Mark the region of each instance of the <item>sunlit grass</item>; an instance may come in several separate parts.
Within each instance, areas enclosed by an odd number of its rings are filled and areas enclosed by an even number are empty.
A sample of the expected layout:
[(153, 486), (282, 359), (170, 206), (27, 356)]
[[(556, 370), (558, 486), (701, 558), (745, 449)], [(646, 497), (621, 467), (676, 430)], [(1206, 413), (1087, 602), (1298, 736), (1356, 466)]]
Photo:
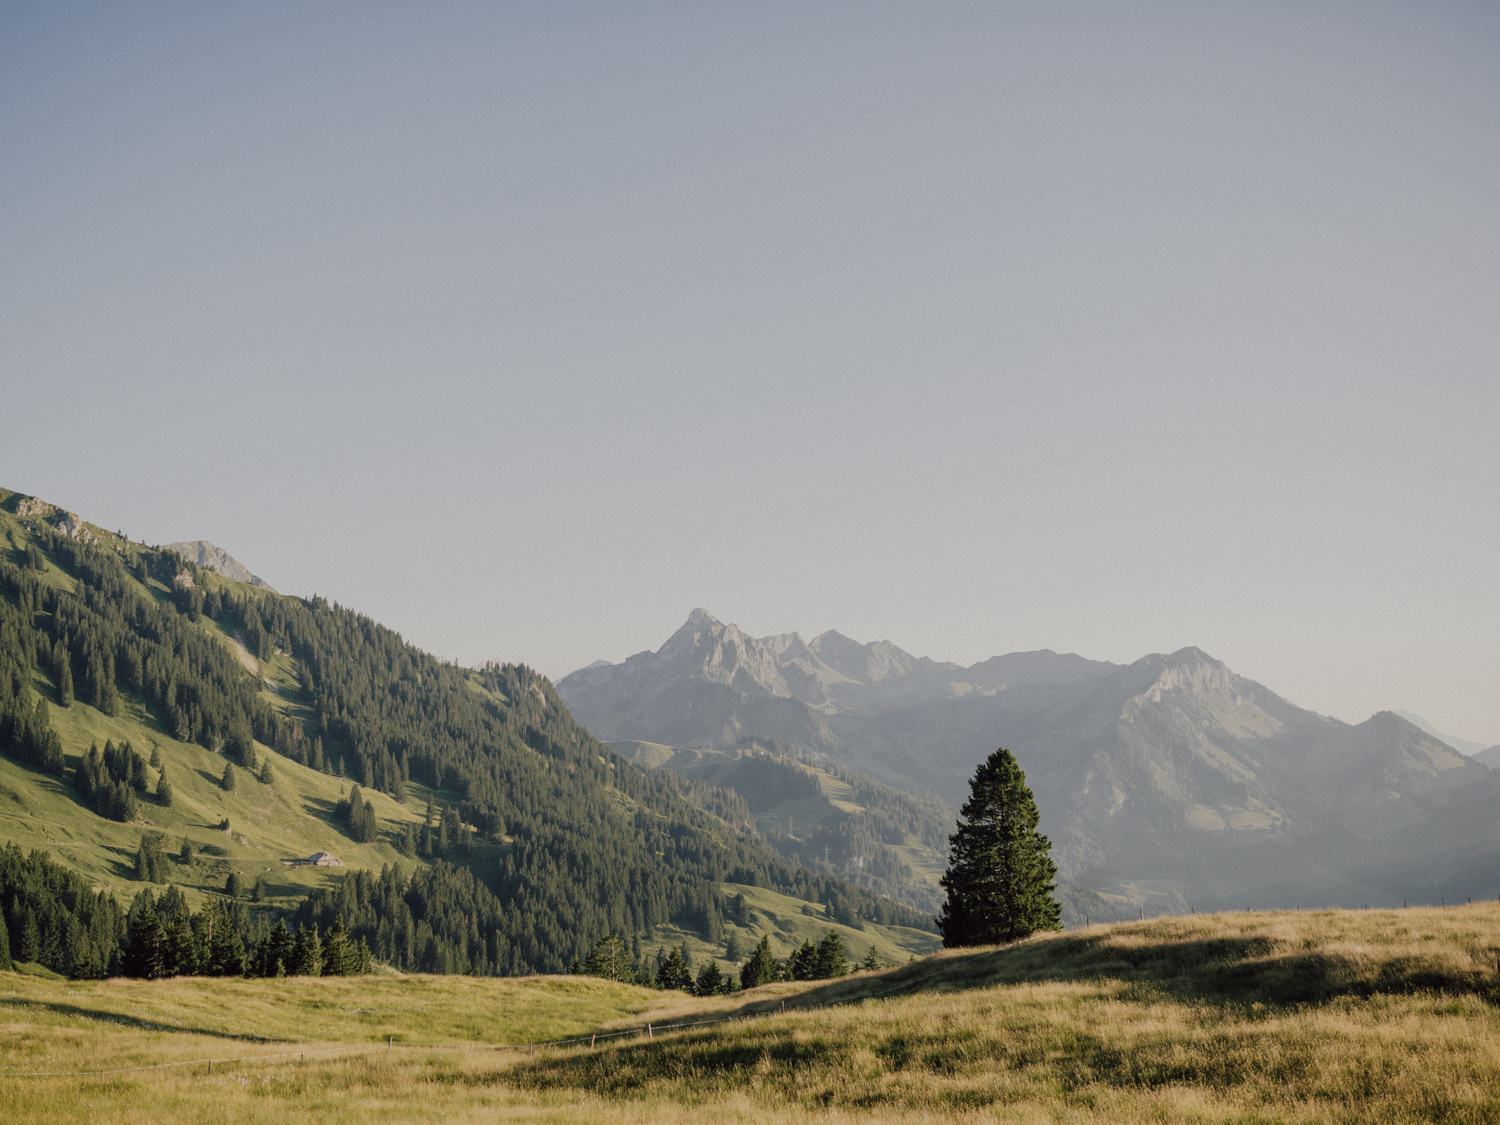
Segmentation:
[[(1486, 905), (1442, 910), (1284, 913), (1180, 918), (1056, 935), (1007, 949), (944, 954), (882, 973), (825, 982), (777, 985), (707, 1001), (564, 977), (495, 982), (426, 977), (282, 982), (108, 982), (87, 986), (15, 976), (0, 986), (0, 1072), (88, 1069), (345, 1047), (346, 1053), (104, 1075), (27, 1078), (0, 1076), (0, 1121), (392, 1120), (697, 1121), (903, 1120), (1309, 1122), (1487, 1121), (1500, 1119), (1500, 1020), (1495, 1003), (1500, 906)], [(625, 1030), (595, 1046), (527, 1049), (525, 1045), (594, 1028)], [(733, 1021), (675, 1032), (667, 1024), (731, 1016)]]

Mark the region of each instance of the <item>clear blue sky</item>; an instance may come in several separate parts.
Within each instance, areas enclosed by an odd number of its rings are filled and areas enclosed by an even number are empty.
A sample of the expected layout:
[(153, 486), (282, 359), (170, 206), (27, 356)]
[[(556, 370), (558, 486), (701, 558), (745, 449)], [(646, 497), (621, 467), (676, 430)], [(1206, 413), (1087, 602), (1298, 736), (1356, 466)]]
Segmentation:
[(1121, 661), (1194, 643), (1302, 705), (1350, 720), (1402, 706), (1465, 738), (1500, 743), (1500, 5), (1476, 4), (65, 4), (0, 6), (0, 481), (152, 542), (211, 538), (286, 592), (321, 593), (362, 609), (445, 658), (523, 660), (553, 675), (657, 645), (699, 604), (757, 634), (830, 629), (961, 662), (1041, 646)]

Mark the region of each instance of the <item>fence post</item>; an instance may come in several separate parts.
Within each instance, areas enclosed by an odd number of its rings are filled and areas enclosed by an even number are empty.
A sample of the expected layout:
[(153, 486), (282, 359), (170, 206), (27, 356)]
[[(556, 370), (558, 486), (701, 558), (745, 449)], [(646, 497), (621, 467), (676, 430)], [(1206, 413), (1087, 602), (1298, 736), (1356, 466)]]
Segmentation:
[(648, 1021), (648, 1039), (654, 1039), (654, 1035), (652, 1027)]
[(593, 1049), (595, 1045), (596, 1033), (591, 1035), (590, 1047)]

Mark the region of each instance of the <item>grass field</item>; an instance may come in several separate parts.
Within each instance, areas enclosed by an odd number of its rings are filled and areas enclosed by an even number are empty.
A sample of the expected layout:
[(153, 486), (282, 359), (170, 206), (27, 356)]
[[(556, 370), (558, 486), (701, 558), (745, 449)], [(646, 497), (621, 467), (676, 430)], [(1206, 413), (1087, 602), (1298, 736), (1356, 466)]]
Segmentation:
[[(1068, 932), (997, 950), (944, 953), (893, 969), (829, 982), (776, 985), (707, 1001), (571, 977), (492, 981), (421, 977), (350, 980), (111, 982), (84, 985), (17, 975), (0, 980), (0, 1118), (7, 1121), (648, 1120), (903, 1120), (1307, 1122), (1493, 1121), (1500, 1117), (1500, 1014), (1496, 1013), (1500, 905), (1486, 904), (1437, 910), (1289, 912), (1188, 917)], [(191, 1065), (112, 1075), (21, 1077), (20, 1072), (111, 1068), (305, 1051), (306, 1057)], [(626, 1032), (596, 1045), (496, 1050), (593, 1030)], [(680, 1031), (662, 1025), (736, 1018)]]

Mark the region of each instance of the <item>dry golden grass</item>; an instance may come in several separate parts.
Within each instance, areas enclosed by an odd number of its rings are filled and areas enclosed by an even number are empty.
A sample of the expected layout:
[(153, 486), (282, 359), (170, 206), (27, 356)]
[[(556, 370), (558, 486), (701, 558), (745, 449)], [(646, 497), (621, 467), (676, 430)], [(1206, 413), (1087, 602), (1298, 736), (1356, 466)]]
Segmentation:
[[(321, 1010), (288, 996), (289, 1020), (318, 1029), (305, 1048), (353, 1046), (351, 1052), (287, 1061), (190, 1066), (112, 1076), (4, 1079), (0, 1084), (0, 1120), (218, 1121), (441, 1120), (645, 1121), (758, 1120), (1191, 1121), (1399, 1122), (1500, 1120), (1500, 1016), (1495, 1008), (1500, 905), (1434, 910), (1281, 913), (1169, 919), (1058, 935), (1002, 950), (944, 954), (900, 969), (828, 983), (772, 986), (747, 995), (700, 1002), (681, 997), (580, 996), (577, 1011), (599, 1003), (596, 1025), (630, 1028), (633, 1034), (590, 1049), (499, 1051), (471, 1040), (482, 1023), (492, 1044), (524, 1005), (488, 1023), (473, 1011), (491, 1007), (493, 982), (441, 982), (446, 1010), (430, 1025), (461, 1045), (431, 1048), (371, 1045), (381, 1019), (354, 1014), (345, 1025), (333, 1009), (356, 1004), (361, 983), (375, 989), (364, 1006), (400, 1015), (379, 981), (355, 982)], [(0, 1034), (0, 1071), (111, 1066), (287, 1050), (279, 1045), (70, 1017), (37, 1002), (75, 987), (62, 982), (26, 981), (28, 1006), (13, 1004)], [(232, 1009), (255, 1000), (274, 1009), (279, 982), (181, 982), (186, 989), (222, 990)], [(661, 1024), (728, 1015), (751, 1017), (706, 1028), (662, 1033)], [(273, 1018), (247, 1005), (246, 1019), (267, 1027)], [(649, 1019), (654, 1037), (635, 1033)]]

